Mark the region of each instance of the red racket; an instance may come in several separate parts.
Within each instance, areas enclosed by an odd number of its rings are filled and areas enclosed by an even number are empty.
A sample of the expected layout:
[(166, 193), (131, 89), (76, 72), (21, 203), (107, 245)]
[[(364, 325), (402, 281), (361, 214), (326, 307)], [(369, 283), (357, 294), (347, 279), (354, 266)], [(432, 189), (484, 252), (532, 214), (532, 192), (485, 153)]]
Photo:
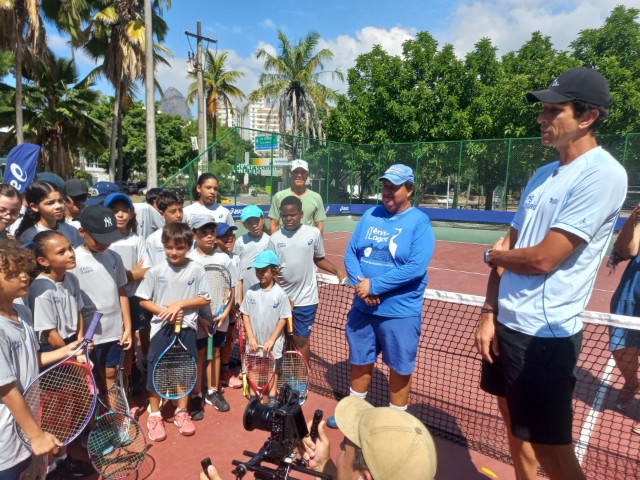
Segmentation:
[(292, 317), (287, 318), (287, 325), (284, 349), (278, 375), (278, 392), (280, 392), (283, 384), (288, 383), (291, 389), (299, 392), (299, 403), (302, 404), (306, 401), (308, 391), (309, 367), (304, 357), (295, 344), (293, 337)]

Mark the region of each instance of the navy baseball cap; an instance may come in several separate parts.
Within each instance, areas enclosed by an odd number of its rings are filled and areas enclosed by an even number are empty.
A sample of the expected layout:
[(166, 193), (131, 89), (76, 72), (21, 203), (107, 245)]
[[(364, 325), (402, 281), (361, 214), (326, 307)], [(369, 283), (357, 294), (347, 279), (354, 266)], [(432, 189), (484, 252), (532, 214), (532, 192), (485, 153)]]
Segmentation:
[(395, 185), (401, 185), (407, 182), (414, 183), (414, 177), (413, 172), (411, 168), (405, 165), (401, 164), (396, 164), (389, 167), (385, 172), (383, 176), (379, 177), (379, 181), (385, 179), (389, 181)]
[(575, 100), (601, 107), (608, 107), (612, 101), (608, 83), (602, 74), (595, 70), (590, 68), (572, 68), (562, 73), (553, 80), (547, 89), (531, 92), (526, 95), (527, 100), (532, 103), (539, 102), (552, 103), (552, 104), (569, 102)]
[(116, 183), (105, 181), (99, 181), (94, 184), (89, 190), (91, 195), (85, 203), (86, 206), (101, 204), (105, 201), (108, 195), (112, 193), (121, 193), (120, 188)]
[(95, 241), (103, 245), (107, 245), (123, 238), (117, 228), (115, 216), (112, 210), (102, 205), (90, 205), (82, 210), (80, 217), (80, 222), (82, 229), (88, 233)]
[(233, 231), (237, 230), (237, 227), (229, 225), (230, 224), (224, 223), (219, 223), (221, 224), (217, 224), (216, 233), (216, 237), (224, 236), (229, 230)]
[(65, 184), (64, 180), (59, 176), (53, 173), (47, 172), (42, 172), (35, 175), (35, 180), (42, 182), (47, 182), (53, 185), (64, 195), (66, 195)]

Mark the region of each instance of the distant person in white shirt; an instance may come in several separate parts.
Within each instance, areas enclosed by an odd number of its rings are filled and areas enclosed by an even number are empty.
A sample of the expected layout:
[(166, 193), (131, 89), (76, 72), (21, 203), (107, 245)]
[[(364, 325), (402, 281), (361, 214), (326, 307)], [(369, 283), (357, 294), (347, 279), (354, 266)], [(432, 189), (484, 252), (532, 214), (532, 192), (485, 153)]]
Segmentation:
[(145, 195), (145, 202), (139, 202), (134, 204), (136, 218), (138, 225), (138, 234), (142, 239), (146, 239), (151, 234), (164, 226), (165, 222), (160, 212), (157, 208), (157, 200), (159, 196), (164, 190), (160, 188), (150, 188)]

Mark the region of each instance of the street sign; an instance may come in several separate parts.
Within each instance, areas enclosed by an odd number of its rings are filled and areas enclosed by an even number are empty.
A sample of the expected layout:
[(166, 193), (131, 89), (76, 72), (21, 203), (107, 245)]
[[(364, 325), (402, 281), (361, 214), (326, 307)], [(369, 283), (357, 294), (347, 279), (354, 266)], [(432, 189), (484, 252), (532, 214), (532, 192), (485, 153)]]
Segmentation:
[(278, 136), (265, 135), (267, 136), (256, 136), (254, 141), (255, 143), (255, 151), (263, 151), (278, 150)]

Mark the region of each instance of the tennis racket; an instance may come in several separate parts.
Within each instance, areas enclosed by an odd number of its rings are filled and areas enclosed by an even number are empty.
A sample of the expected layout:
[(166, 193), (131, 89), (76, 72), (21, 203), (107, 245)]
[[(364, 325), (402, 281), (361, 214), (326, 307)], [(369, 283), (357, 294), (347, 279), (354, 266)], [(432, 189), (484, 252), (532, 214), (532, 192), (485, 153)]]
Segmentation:
[[(205, 271), (211, 300), (210, 307), (213, 314), (213, 318), (216, 318), (224, 312), (230, 302), (232, 289), (231, 282), (231, 276), (229, 272), (225, 267), (218, 265), (205, 265)], [(213, 360), (213, 335), (217, 327), (213, 325), (209, 327), (209, 332), (207, 348), (207, 360)]]
[(246, 368), (247, 365), (246, 360), (246, 350), (244, 336), (244, 332), (243, 319), (241, 318), (236, 321), (236, 333), (237, 337), (242, 369), (241, 375), (242, 379), (242, 392), (245, 397), (248, 396), (247, 369)]
[[(55, 436), (63, 445), (67, 445), (77, 437), (87, 425), (94, 411), (96, 405), (97, 391), (89, 360), (89, 345), (102, 316), (100, 312), (96, 312), (82, 342), (72, 354), (41, 373), (28, 385), (23, 394), (24, 399), (36, 421), (42, 430)], [(30, 447), (29, 439), (15, 421), (16, 431), (20, 439), (26, 446)], [(75, 357), (84, 348), (85, 363), (79, 363)]]
[(187, 395), (191, 392), (195, 385), (197, 377), (197, 360), (188, 350), (184, 345), (180, 339), (181, 323), (177, 322), (174, 328), (175, 335), (171, 343), (160, 355), (154, 367), (152, 377), (154, 389), (160, 397), (169, 400), (175, 400), (183, 397)]
[(124, 381), (125, 364), (127, 352), (122, 350), (118, 367), (118, 378), (107, 391), (99, 396), (100, 408), (101, 412), (97, 415), (94, 427), (88, 436), (87, 451), (94, 467), (104, 478), (123, 478), (129, 476), (140, 468), (146, 456), (146, 441), (142, 429), (138, 423), (129, 416), (129, 408)]
[(283, 384), (288, 383), (292, 390), (299, 391), (299, 403), (302, 405), (306, 401), (308, 390), (309, 367), (301, 352), (298, 349), (293, 339), (293, 334), (292, 317), (287, 318), (287, 328), (285, 338), (285, 345), (279, 370), (278, 381), (278, 392), (280, 392)]
[(48, 468), (48, 455), (38, 456), (32, 455), (30, 463), (27, 469), (20, 475), (19, 480), (45, 480)]

